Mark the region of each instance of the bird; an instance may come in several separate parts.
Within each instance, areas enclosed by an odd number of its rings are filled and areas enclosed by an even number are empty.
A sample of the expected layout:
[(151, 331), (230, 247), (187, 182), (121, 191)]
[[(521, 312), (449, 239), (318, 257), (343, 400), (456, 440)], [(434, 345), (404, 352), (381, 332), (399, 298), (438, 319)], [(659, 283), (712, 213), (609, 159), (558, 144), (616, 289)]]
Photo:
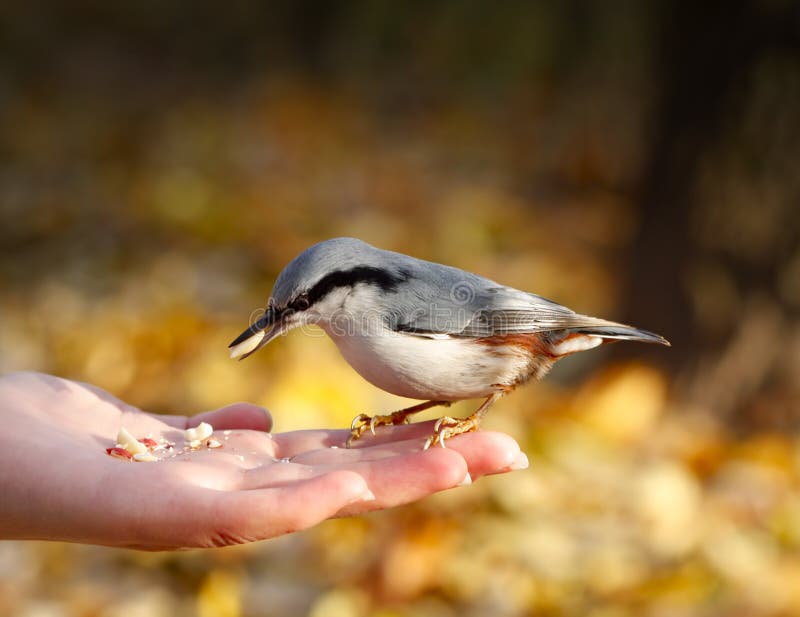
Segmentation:
[(484, 399), (475, 412), (465, 418), (440, 417), (424, 444), (424, 449), (460, 434), (477, 430), (492, 404), (532, 379), (541, 379), (558, 359), (611, 342), (627, 340), (671, 346), (664, 337), (649, 331), (579, 313), (536, 294), (525, 292), (461, 269), (378, 248), (356, 238), (342, 237), (322, 241), (301, 252), (279, 273), (265, 309), (229, 346), (231, 358), (245, 359), (277, 337), (299, 327), (312, 323), (322, 328), (354, 370), (374, 386), (396, 395), (424, 402), (387, 414), (355, 416), (345, 446), (350, 447), (368, 431), (374, 435), (377, 427), (407, 423), (414, 413), (468, 399)]

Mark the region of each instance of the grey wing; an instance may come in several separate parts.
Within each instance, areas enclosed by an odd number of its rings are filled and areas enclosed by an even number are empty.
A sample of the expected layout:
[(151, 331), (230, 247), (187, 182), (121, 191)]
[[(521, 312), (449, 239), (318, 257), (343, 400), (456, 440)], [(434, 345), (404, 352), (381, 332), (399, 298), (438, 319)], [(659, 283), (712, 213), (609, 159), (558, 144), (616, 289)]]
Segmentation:
[(529, 305), (524, 307), (512, 306), (508, 307), (496, 306), (477, 311), (473, 317), (460, 332), (451, 334), (472, 337), (483, 337), (502, 334), (535, 333), (560, 330), (595, 327), (614, 324), (611, 322), (578, 314), (567, 308), (530, 293)]
[(452, 268), (426, 262), (425, 270), (413, 272), (412, 286), (396, 296), (393, 315), (389, 325), (395, 330), (427, 337), (485, 337), (501, 334), (528, 333), (615, 324), (606, 321), (584, 316), (545, 298), (508, 287), (477, 275)]
[(419, 312), (413, 319), (397, 325), (397, 330), (422, 335), (441, 335), (471, 337), (477, 338), (502, 334), (515, 334), (541, 332), (605, 325), (612, 325), (612, 322), (580, 315), (563, 306), (551, 304), (544, 299), (532, 295), (529, 306), (525, 307), (511, 307), (493, 306), (469, 311), (457, 306), (452, 312), (439, 306), (434, 312)]
[(393, 295), (391, 313), (386, 316), (386, 323), (392, 330), (430, 338), (457, 337), (481, 338), (498, 335), (566, 331), (591, 334), (607, 339), (636, 340), (669, 345), (668, 341), (659, 335), (622, 324), (576, 313), (570, 309), (540, 296), (505, 286), (480, 276), (444, 265), (416, 260), (400, 254), (390, 253), (391, 259), (407, 278), (407, 284), (399, 287)]
[(413, 318), (395, 323), (395, 330), (428, 338), (482, 338), (501, 335), (560, 332), (588, 334), (611, 340), (633, 340), (670, 346), (669, 342), (658, 334), (607, 320), (579, 314), (563, 306), (541, 297), (507, 288), (500, 288), (490, 295), (500, 296), (500, 300), (493, 298), (494, 302), (480, 308), (458, 306), (443, 310), (441, 305), (434, 311), (418, 309)]

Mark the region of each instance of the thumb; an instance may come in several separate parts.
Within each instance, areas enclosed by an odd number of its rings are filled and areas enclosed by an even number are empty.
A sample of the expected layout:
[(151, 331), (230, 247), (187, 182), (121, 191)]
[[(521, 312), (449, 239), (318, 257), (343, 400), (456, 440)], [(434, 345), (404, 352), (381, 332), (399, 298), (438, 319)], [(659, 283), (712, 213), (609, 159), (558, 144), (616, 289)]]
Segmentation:
[(187, 427), (193, 427), (204, 421), (210, 424), (216, 429), (248, 429), (269, 432), (273, 425), (271, 414), (264, 408), (254, 404), (243, 402), (238, 402), (216, 410), (202, 413), (188, 419)]

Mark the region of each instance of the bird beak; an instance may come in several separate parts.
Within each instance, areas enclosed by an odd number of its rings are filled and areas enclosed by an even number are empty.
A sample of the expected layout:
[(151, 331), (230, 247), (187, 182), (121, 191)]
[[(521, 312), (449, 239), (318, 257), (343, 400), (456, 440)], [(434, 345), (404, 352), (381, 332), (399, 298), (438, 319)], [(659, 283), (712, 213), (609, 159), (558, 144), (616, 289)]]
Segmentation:
[(229, 345), (231, 359), (245, 359), (285, 331), (284, 322), (279, 312), (269, 306), (264, 314), (247, 329), (243, 332)]

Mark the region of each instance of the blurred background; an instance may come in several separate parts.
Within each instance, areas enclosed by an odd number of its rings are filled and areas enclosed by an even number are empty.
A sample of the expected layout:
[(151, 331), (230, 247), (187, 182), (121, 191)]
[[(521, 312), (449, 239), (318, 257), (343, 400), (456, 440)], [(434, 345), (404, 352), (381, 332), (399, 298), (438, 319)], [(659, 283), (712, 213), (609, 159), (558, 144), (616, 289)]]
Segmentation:
[(4, 2), (0, 18), (0, 372), (31, 368), (94, 383), (147, 410), (190, 414), (243, 399), (270, 407), (278, 430), (346, 426), (357, 412), (397, 409), (405, 403), (363, 382), (326, 338), (293, 333), (242, 364), (229, 361), (226, 346), (265, 302), (277, 272), (303, 248), (325, 238), (349, 234), (383, 247), (462, 267), (590, 313), (657, 331), (673, 341), (672, 349), (623, 344), (566, 359), (543, 383), (530, 385), (494, 407), (485, 426), (514, 434), (530, 457), (531, 468), (389, 512), (325, 523), (313, 530), (248, 547), (177, 554), (154, 554), (52, 543), (0, 543), (0, 614), (28, 617), (288, 616), (367, 617), (518, 615), (776, 616), (800, 614), (800, 10), (788, 0), (697, 3), (670, 1), (347, 2)]

